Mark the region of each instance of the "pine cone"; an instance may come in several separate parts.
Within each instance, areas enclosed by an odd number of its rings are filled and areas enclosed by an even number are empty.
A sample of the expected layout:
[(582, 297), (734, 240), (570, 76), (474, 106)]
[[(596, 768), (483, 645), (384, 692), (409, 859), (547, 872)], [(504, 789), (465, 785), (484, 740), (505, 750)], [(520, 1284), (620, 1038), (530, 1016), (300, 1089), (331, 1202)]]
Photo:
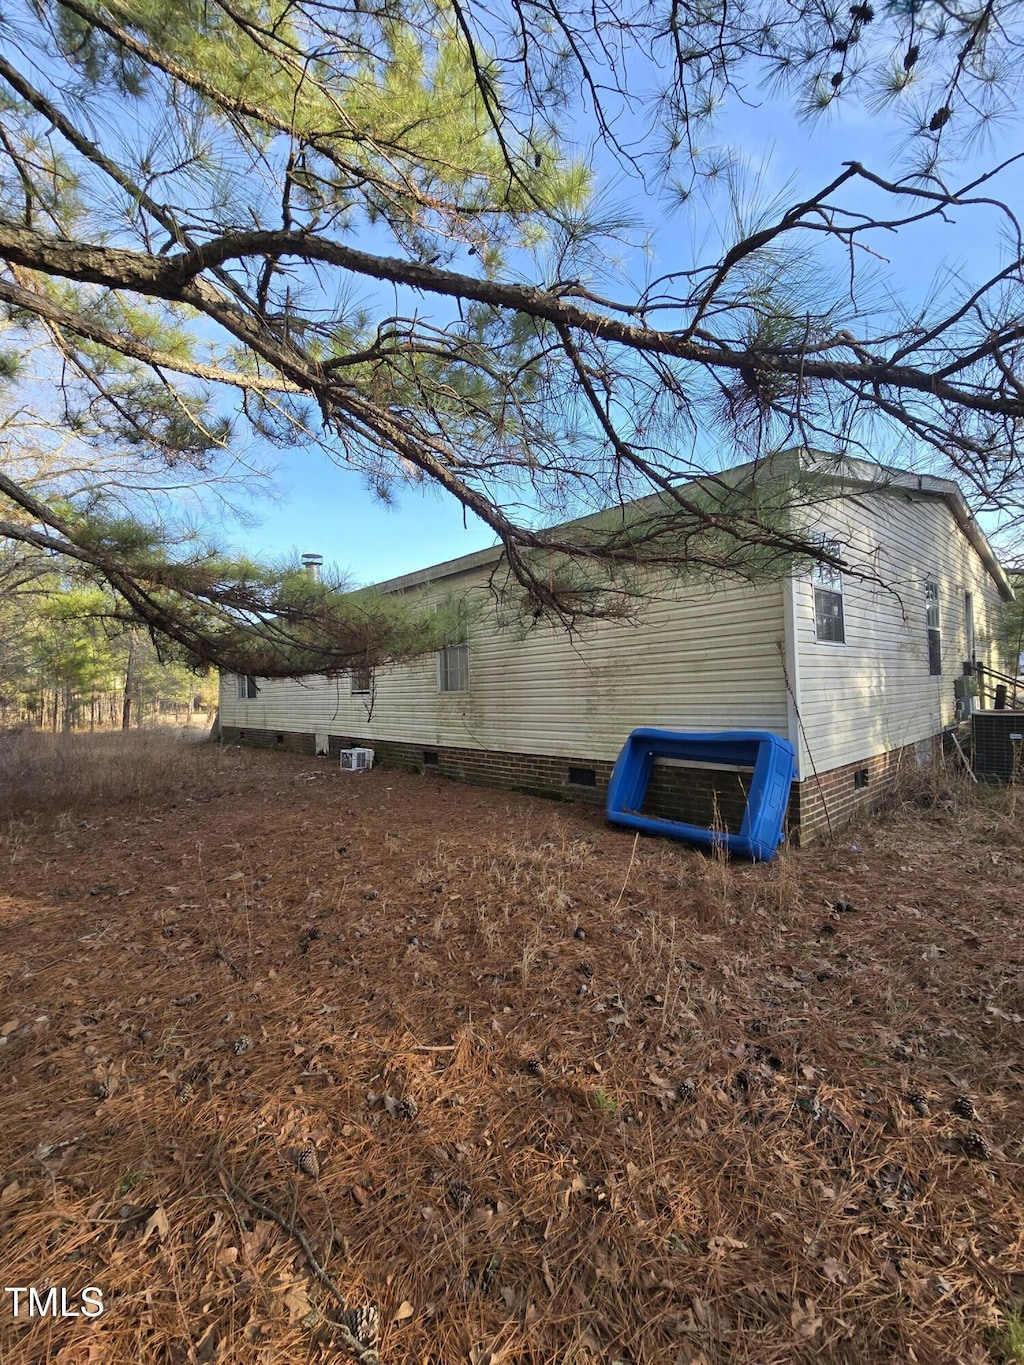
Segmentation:
[(237, 1038), (233, 1045), (233, 1051), (235, 1056), (240, 1056), (248, 1052), (252, 1046), (251, 1038), (244, 1034)]
[(314, 1142), (310, 1140), (300, 1150), (297, 1157), (297, 1164), (300, 1171), (314, 1179), (319, 1179), (320, 1165), (317, 1150)]
[(930, 1108), (926, 1096), (921, 1092), (914, 1090), (906, 1092), (905, 1097), (907, 1103), (913, 1110), (916, 1115), (923, 1118), (930, 1116)]
[(451, 1183), (446, 1192), (446, 1200), (454, 1208), (462, 1213), (469, 1213), (473, 1208), (473, 1195), (468, 1186), (462, 1183)]
[(952, 1111), (956, 1116), (966, 1120), (973, 1120), (977, 1118), (977, 1113), (974, 1105), (971, 1099), (968, 1095), (960, 1095), (953, 1102), (951, 1107)]
[(177, 1097), (180, 1103), (186, 1103), (196, 1096), (199, 1088), (206, 1082), (209, 1072), (209, 1068), (206, 1062), (199, 1062), (189, 1067), (183, 1074), (177, 1092)]
[(817, 1092), (813, 1091), (810, 1095), (797, 1097), (796, 1106), (800, 1111), (806, 1113), (814, 1120), (820, 1122), (825, 1112)]
[(960, 1145), (964, 1155), (975, 1159), (990, 1160), (993, 1154), (991, 1146), (985, 1137), (976, 1130), (971, 1130), (961, 1138)]
[(379, 1313), (376, 1305), (368, 1304), (354, 1309), (346, 1310), (339, 1315), (337, 1322), (344, 1327), (366, 1347), (372, 1349), (377, 1346), (379, 1339)]

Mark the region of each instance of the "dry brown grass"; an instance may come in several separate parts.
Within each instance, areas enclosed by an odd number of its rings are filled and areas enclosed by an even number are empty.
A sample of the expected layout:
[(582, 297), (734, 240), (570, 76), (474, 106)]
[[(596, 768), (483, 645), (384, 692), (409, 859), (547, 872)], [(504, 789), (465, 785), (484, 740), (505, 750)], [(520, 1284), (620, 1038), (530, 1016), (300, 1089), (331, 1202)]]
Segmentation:
[(50, 816), (87, 810), (172, 799), (175, 792), (192, 788), (209, 768), (209, 759), (200, 755), (197, 744), (200, 731), (158, 728), (138, 731), (56, 735), (30, 730), (0, 731), (0, 819), (42, 814)]
[[(1023, 1298), (1020, 897), (1024, 839), (1012, 796), (987, 791), (923, 804), (905, 791), (900, 812), (767, 866), (735, 864), (606, 828), (598, 813), (382, 771), (356, 776), (283, 756), (201, 751), (197, 776), (166, 805), (25, 827), (0, 848), (9, 894), (0, 896), (0, 968), (9, 1041), (0, 1048), (0, 1283), (104, 1287), (108, 1309), (97, 1322), (0, 1319), (2, 1365), (40, 1361), (306, 1363), (345, 1356), (326, 1318), (336, 1312), (294, 1236), (239, 1195), (239, 1188), (298, 1229), (350, 1302), (380, 1305), (383, 1361), (480, 1365), (849, 1363), (1008, 1361)], [(295, 1154), (312, 1139), (319, 1155), (318, 1180), (299, 1173)], [(975, 1129), (993, 1146), (990, 1159), (967, 1155), (965, 1140)], [(966, 1121), (950, 1105), (969, 1092), (979, 1116)], [(926, 1117), (907, 1097), (926, 1095)]]

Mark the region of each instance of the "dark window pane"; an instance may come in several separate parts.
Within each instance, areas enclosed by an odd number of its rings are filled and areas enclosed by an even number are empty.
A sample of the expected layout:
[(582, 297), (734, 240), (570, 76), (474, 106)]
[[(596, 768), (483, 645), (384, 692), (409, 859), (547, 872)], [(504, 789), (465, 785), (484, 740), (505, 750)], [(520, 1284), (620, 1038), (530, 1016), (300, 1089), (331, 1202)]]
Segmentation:
[(845, 633), (842, 594), (816, 587), (814, 594), (816, 637), (819, 641), (838, 643), (845, 643)]
[(928, 629), (928, 647), (929, 671), (932, 676), (938, 676), (942, 673), (941, 650), (941, 632), (936, 629)]

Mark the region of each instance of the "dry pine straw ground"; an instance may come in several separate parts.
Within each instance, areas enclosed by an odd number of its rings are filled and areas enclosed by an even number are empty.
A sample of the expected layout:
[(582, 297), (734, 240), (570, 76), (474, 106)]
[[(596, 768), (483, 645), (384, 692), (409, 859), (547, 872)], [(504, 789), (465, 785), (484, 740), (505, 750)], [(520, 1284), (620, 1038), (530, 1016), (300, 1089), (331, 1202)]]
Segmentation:
[[(352, 776), (306, 759), (210, 748), (199, 754), (175, 799), (13, 821), (0, 841), (0, 1115), (0, 1284), (102, 1288), (106, 1310), (97, 1320), (14, 1317), (1, 1299), (0, 1362), (309, 1362), (345, 1359), (332, 1303), (291, 1231), (245, 1202), (239, 1188), (298, 1230), (351, 1305), (379, 1306), (382, 1362), (701, 1362), (976, 1362), (1018, 1359), (1006, 1344), (1024, 1293), (1020, 912), (1024, 837), (1011, 793), (963, 799), (953, 788), (767, 866), (727, 865), (665, 840), (639, 840), (605, 826), (600, 812), (387, 771)], [(976, 1118), (952, 1112), (956, 1097), (969, 1096)]]

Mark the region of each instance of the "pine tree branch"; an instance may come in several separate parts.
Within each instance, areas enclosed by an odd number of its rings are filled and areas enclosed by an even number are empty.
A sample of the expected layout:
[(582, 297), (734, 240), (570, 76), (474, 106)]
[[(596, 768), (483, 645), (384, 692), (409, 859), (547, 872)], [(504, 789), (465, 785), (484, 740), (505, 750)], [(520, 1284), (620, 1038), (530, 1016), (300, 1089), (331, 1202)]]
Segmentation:
[(226, 385), (257, 394), (302, 392), (301, 387), (278, 376), (266, 376), (196, 361), (148, 346), (136, 337), (100, 325), (92, 315), (74, 311), (58, 304), (46, 295), (0, 277), (0, 300), (91, 342), (106, 347), (113, 353), (137, 360), (156, 369)]
[(415, 261), (383, 257), (305, 232), (267, 231), (227, 233), (196, 248), (157, 259), (143, 253), (50, 236), (0, 220), (0, 259), (51, 275), (191, 305), (215, 319), (305, 390), (318, 396), (325, 391), (324, 367), (270, 335), (260, 319), (244, 314), (201, 276), (205, 270), (250, 258), (290, 258), (336, 266), (361, 277), (393, 283), (438, 296), (487, 304), (562, 326), (641, 354), (669, 357), (716, 370), (739, 371), (755, 366), (779, 375), (907, 391), (978, 412), (1024, 418), (1021, 400), (985, 390), (951, 385), (932, 371), (873, 358), (850, 361), (816, 359), (788, 349), (753, 351), (748, 347), (696, 342), (675, 331), (642, 327), (577, 307), (561, 295), (537, 287), (478, 278)]

